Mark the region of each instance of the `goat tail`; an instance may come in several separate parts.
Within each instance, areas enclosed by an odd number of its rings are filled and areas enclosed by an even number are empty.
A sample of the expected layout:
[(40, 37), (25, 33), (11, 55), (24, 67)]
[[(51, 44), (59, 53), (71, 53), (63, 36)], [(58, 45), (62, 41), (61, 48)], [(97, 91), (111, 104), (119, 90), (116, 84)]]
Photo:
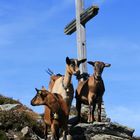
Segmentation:
[(55, 75), (53, 71), (52, 70), (48, 68), (49, 69), (45, 70), (47, 74), (48, 73), (50, 76)]

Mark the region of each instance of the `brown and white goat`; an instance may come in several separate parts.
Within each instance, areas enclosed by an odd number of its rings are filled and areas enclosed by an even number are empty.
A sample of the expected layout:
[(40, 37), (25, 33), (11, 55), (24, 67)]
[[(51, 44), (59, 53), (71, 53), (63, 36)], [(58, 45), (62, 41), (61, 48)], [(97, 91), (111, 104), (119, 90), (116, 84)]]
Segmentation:
[[(45, 89), (41, 90), (36, 89), (37, 92), (35, 97), (31, 100), (31, 105), (36, 106), (40, 105), (44, 105), (48, 107), (49, 108), (51, 113), (50, 122), (51, 129), (52, 135), (52, 139), (55, 140), (59, 140), (60, 135), (59, 133), (60, 127), (63, 131), (63, 140), (66, 140), (67, 138), (66, 134), (68, 130), (67, 122), (68, 118), (68, 110), (67, 105), (63, 99), (61, 95), (55, 93), (53, 94), (50, 92), (46, 90)], [(47, 132), (46, 130), (45, 135), (46, 140), (47, 140)], [(45, 114), (44, 116), (44, 121), (45, 119)]]
[(51, 87), (48, 88), (51, 89), (52, 94), (53, 93), (57, 93), (61, 95), (62, 95), (63, 98), (66, 102), (69, 110), (70, 112), (70, 109), (74, 93), (74, 87), (73, 87), (71, 79), (72, 79), (72, 75), (76, 75), (76, 76), (80, 74), (79, 66), (80, 64), (85, 62), (87, 60), (85, 59), (79, 60), (75, 59), (71, 59), (68, 57), (66, 57), (66, 66), (65, 75), (58, 78), (56, 78), (55, 83), (54, 81), (53, 87), (49, 88)]
[(76, 90), (76, 106), (78, 114), (78, 121), (80, 121), (81, 117), (80, 115), (81, 111), (81, 105), (82, 103), (88, 105), (89, 105), (89, 111), (88, 122), (92, 122), (95, 121), (94, 114), (95, 108), (97, 103), (98, 105), (98, 119), (97, 121), (101, 122), (101, 107), (103, 95), (105, 91), (104, 83), (101, 76), (102, 73), (104, 68), (106, 67), (110, 67), (112, 65), (103, 62), (97, 61), (93, 62), (91, 61), (87, 62), (94, 67), (94, 74), (90, 76), (89, 77), (86, 81), (79, 81), (78, 86)]

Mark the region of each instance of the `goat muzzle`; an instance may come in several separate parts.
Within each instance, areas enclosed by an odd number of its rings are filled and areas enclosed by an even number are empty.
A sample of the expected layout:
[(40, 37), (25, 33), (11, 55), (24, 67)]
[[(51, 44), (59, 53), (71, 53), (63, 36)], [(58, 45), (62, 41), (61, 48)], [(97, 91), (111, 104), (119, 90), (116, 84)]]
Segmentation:
[(101, 80), (102, 79), (101, 75), (94, 75), (94, 78), (97, 80)]
[(74, 75), (76, 76), (80, 75), (80, 70), (79, 70), (75, 72)]
[(36, 104), (34, 104), (34, 99), (31, 100), (31, 105), (34, 106), (36, 106)]

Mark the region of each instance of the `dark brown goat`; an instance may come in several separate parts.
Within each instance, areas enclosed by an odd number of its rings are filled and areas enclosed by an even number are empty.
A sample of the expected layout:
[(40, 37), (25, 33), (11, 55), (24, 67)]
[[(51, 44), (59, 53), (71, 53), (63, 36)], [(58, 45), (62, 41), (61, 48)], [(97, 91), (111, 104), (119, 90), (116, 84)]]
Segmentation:
[(78, 86), (76, 90), (76, 106), (78, 113), (78, 121), (80, 121), (81, 103), (89, 105), (89, 111), (88, 122), (92, 122), (95, 121), (94, 114), (95, 108), (97, 103), (98, 105), (98, 121), (101, 122), (101, 110), (102, 98), (105, 90), (104, 83), (102, 79), (101, 75), (103, 71), (104, 67), (110, 67), (110, 64), (104, 63), (105, 62), (94, 61), (96, 62), (89, 61), (88, 63), (94, 67), (94, 74), (89, 77), (86, 81), (79, 81)]
[[(67, 135), (68, 128), (67, 124), (68, 118), (68, 108), (66, 103), (63, 99), (61, 95), (55, 93), (53, 94), (50, 92), (46, 90), (45, 89), (41, 90), (36, 89), (37, 93), (35, 97), (31, 100), (31, 105), (36, 106), (40, 105), (44, 105), (48, 107), (50, 111), (50, 123), (52, 135), (52, 139), (55, 140), (59, 140), (60, 135), (59, 133), (60, 127), (63, 131), (63, 140), (66, 140), (67, 138), (66, 133)], [(47, 140), (47, 130), (46, 128), (45, 135), (45, 139)], [(46, 120), (45, 116), (49, 114), (44, 114), (44, 121)]]

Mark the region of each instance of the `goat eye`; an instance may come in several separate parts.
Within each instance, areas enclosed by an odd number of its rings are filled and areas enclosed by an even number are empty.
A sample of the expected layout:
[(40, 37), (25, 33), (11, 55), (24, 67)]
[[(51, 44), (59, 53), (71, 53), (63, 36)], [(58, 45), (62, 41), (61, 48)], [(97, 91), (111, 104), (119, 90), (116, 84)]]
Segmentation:
[(43, 92), (39, 91), (38, 90), (38, 94), (41, 94)]
[(71, 67), (75, 67), (75, 65), (73, 64), (71, 64)]

